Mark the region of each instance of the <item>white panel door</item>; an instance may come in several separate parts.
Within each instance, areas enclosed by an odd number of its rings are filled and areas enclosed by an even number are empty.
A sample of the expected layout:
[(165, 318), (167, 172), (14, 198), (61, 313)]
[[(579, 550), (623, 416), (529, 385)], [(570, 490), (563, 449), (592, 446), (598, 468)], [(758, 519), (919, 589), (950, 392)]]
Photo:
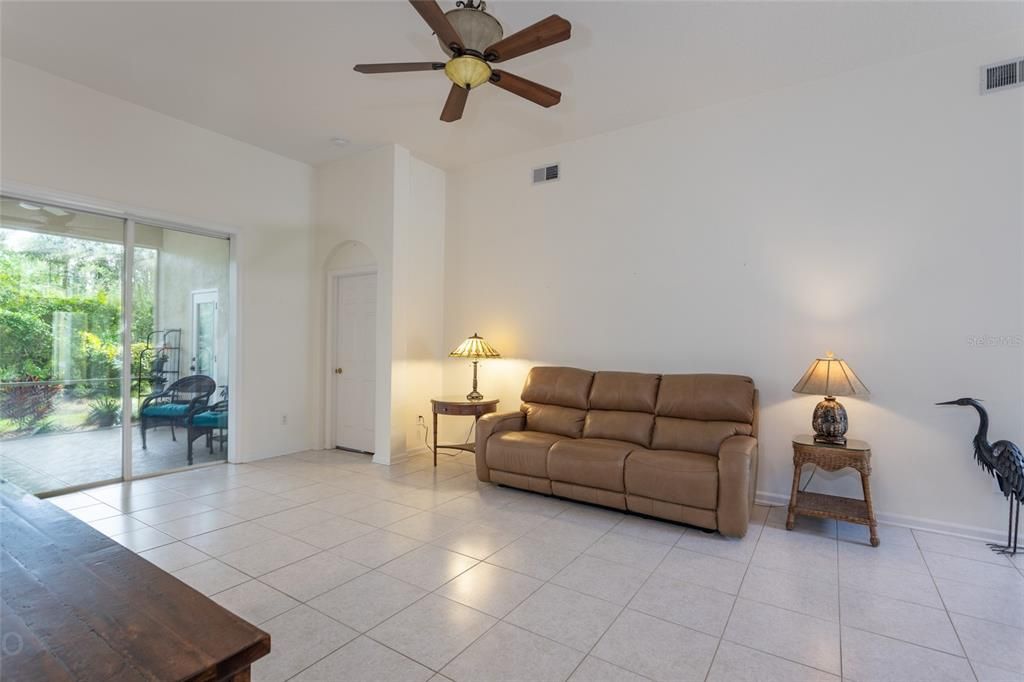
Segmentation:
[(376, 328), (376, 274), (361, 275), (337, 278), (336, 301), (337, 305), (335, 335), (335, 364), (333, 370), (336, 412), (335, 444), (340, 447), (371, 453), (374, 447)]

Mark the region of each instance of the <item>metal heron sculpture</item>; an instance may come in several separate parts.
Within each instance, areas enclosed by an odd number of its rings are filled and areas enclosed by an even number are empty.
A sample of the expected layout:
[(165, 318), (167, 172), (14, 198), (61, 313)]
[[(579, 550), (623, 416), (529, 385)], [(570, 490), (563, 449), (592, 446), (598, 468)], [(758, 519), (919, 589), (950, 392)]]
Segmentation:
[[(960, 398), (955, 400), (937, 403), (939, 405), (973, 406), (977, 411), (980, 418), (978, 431), (973, 440), (975, 459), (984, 470), (995, 477), (1001, 491), (1009, 501), (1008, 539), (1005, 546), (992, 543), (988, 544), (996, 553), (1013, 555), (1017, 553), (1021, 503), (1024, 503), (1024, 455), (1019, 447), (1010, 441), (1002, 440), (989, 444), (987, 434), (989, 421), (987, 413), (978, 400), (971, 398)], [(1013, 513), (1016, 507), (1016, 519)]]

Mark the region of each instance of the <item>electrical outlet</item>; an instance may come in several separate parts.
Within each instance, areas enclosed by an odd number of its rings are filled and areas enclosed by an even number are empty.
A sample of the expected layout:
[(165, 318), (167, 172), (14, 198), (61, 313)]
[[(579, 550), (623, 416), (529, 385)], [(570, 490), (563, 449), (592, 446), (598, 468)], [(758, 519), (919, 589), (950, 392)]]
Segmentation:
[(282, 414), (281, 417), (281, 425), (287, 425), (288, 423), (288, 415), (286, 414)]

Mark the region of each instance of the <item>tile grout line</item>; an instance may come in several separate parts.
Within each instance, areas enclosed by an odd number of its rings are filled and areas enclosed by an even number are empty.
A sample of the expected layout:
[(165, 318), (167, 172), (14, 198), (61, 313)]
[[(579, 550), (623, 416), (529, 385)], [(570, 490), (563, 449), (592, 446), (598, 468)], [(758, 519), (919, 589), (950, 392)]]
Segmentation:
[(972, 660), (968, 655), (966, 647), (963, 646), (961, 636), (954, 623), (951, 616), (944, 597), (936, 582), (932, 569), (926, 558), (916, 535), (911, 531), (916, 547), (924, 562), (933, 586), (936, 591), (943, 606), (947, 621), (957, 639), (958, 644), (963, 652), (969, 667), (976, 680), (979, 679)]
[(704, 677), (705, 682), (707, 682), (721, 647), (722, 641), (725, 641), (725, 636), (739, 598), (739, 594), (753, 561), (753, 557), (757, 547), (760, 543), (768, 516), (766, 515), (765, 522), (760, 525), (757, 538), (754, 543), (754, 549), (751, 553), (738, 586), (736, 596), (735, 594), (721, 634), (718, 639), (713, 656)]

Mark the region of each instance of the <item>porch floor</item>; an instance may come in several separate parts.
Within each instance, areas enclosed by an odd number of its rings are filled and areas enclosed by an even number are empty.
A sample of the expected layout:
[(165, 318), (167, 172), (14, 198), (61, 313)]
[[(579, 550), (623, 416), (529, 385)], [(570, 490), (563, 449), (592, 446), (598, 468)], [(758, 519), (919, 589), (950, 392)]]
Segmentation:
[[(42, 435), (0, 441), (0, 476), (29, 492), (40, 493), (93, 482), (121, 478), (121, 427)], [(160, 427), (147, 430), (147, 449), (143, 450), (138, 426), (134, 424), (132, 436), (134, 476), (145, 475), (187, 466), (186, 429), (175, 428), (177, 441), (172, 440), (170, 427)], [(226, 460), (226, 442), (223, 451), (220, 444), (215, 441), (212, 454), (207, 448), (205, 436), (193, 442), (194, 465)]]

